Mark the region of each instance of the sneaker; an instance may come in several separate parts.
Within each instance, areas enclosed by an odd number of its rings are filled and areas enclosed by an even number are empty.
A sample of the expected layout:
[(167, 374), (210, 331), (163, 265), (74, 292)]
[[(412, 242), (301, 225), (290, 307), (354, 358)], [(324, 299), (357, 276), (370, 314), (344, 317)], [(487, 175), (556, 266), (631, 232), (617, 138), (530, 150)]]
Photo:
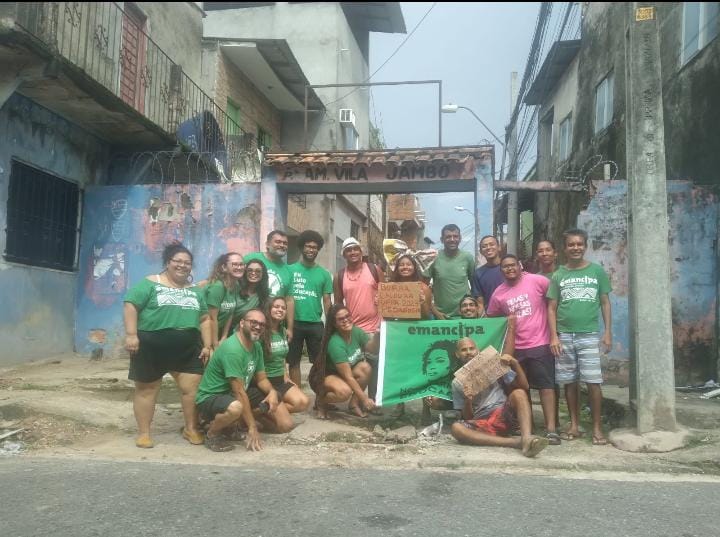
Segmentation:
[(205, 446), (212, 451), (217, 452), (225, 452), (233, 450), (235, 446), (231, 444), (221, 435), (215, 436), (207, 436), (205, 440)]

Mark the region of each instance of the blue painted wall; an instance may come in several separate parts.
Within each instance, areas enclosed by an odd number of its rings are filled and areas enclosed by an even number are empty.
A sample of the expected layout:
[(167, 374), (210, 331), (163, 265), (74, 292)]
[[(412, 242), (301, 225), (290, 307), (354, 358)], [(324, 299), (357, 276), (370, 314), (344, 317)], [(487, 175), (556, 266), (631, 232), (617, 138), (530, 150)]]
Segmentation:
[[(671, 259), (672, 306), (676, 375), (679, 384), (714, 378), (717, 342), (715, 333), (717, 281), (717, 237), (718, 199), (713, 193), (686, 181), (668, 181), (669, 251)], [(589, 242), (587, 258), (602, 265), (610, 276), (613, 288), (611, 299), (613, 310), (613, 349), (610, 354), (609, 373), (621, 379), (627, 375), (627, 362), (629, 358), (628, 289), (627, 212), (627, 182), (615, 181), (602, 185), (586, 210), (578, 216), (578, 227), (588, 230)]]
[[(82, 186), (102, 182), (105, 177), (108, 149), (102, 142), (42, 107), (15, 93), (0, 109), (0, 230), (0, 253), (5, 251), (8, 188), (13, 158)], [(4, 306), (0, 312), (0, 366), (42, 358), (59, 353), (72, 352), (74, 325), (73, 311), (77, 274), (7, 262), (0, 258), (0, 293)]]
[(104, 356), (116, 356), (122, 352), (124, 333), (122, 317), (123, 298), (127, 288), (150, 274), (156, 274), (162, 270), (161, 253), (165, 245), (173, 241), (180, 241), (192, 251), (195, 259), (193, 274), (196, 281), (206, 278), (215, 258), (229, 250), (245, 254), (259, 249), (258, 234), (260, 226), (260, 184), (180, 184), (95, 187), (86, 189), (81, 244), (75, 339), (76, 350), (85, 354), (102, 347)]

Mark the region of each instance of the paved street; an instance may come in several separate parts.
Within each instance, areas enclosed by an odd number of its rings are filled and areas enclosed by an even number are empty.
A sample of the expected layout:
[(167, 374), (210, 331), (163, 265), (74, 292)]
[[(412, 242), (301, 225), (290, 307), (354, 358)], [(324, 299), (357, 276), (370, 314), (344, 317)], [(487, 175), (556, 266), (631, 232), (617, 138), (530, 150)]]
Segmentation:
[(720, 503), (720, 487), (717, 483), (667, 482), (619, 481), (417, 471), (278, 470), (199, 465), (73, 461), (54, 459), (13, 458), (0, 460), (1, 533), (4, 537), (59, 536), (137, 536), (232, 535), (241, 536), (340, 535), (344, 537), (375, 535), (427, 536), (434, 535), (605, 536), (704, 536), (718, 534), (712, 511)]

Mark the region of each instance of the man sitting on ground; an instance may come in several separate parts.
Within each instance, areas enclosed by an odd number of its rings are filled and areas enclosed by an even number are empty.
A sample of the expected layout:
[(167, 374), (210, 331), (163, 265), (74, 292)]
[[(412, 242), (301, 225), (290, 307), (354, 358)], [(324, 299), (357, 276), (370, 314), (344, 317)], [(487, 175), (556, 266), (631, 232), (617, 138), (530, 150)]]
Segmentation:
[[(512, 356), (504, 354), (500, 359), (503, 364), (510, 367), (511, 371), (472, 398), (466, 397), (463, 391), (463, 387), (457, 380), (453, 381), (452, 389), (455, 408), (462, 410), (463, 420), (452, 424), (451, 433), (455, 439), (462, 443), (485, 446), (511, 447), (521, 450), (525, 457), (534, 457), (548, 445), (549, 440), (531, 435), (531, 407), (526, 393), (529, 388), (528, 382), (521, 366)], [(457, 342), (456, 355), (465, 364), (477, 356), (479, 352), (475, 343), (471, 338), (463, 338)], [(518, 425), (521, 434), (520, 438), (508, 436)]]
[[(264, 369), (263, 352), (260, 338), (266, 327), (266, 318), (262, 311), (253, 308), (245, 314), (234, 334), (225, 340), (214, 353), (205, 370), (197, 392), (196, 401), (200, 415), (207, 420), (212, 420), (204, 443), (209, 450), (222, 452), (234, 449), (222, 433), (234, 440), (242, 439), (237, 426), (244, 422), (248, 430), (246, 446), (248, 450), (259, 451), (262, 447), (256, 421), (256, 417), (276, 432), (290, 432), (294, 424), (287, 407), (278, 400), (277, 393), (268, 379)], [(254, 386), (249, 384), (254, 378)]]

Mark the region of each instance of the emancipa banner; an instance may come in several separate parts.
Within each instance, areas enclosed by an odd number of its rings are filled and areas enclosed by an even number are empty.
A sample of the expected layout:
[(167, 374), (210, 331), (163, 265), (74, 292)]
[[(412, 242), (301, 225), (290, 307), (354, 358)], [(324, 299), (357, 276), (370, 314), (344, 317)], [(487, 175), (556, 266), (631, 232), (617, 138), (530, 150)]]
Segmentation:
[(508, 321), (503, 317), (491, 318), (424, 321), (386, 321), (382, 323), (380, 335), (380, 353), (378, 367), (378, 386), (376, 400), (377, 406), (386, 406), (430, 396), (452, 400), (451, 385), (454, 372), (462, 365), (455, 355), (455, 348), (458, 340), (465, 337), (471, 337), (481, 351), (489, 345), (502, 350)]

